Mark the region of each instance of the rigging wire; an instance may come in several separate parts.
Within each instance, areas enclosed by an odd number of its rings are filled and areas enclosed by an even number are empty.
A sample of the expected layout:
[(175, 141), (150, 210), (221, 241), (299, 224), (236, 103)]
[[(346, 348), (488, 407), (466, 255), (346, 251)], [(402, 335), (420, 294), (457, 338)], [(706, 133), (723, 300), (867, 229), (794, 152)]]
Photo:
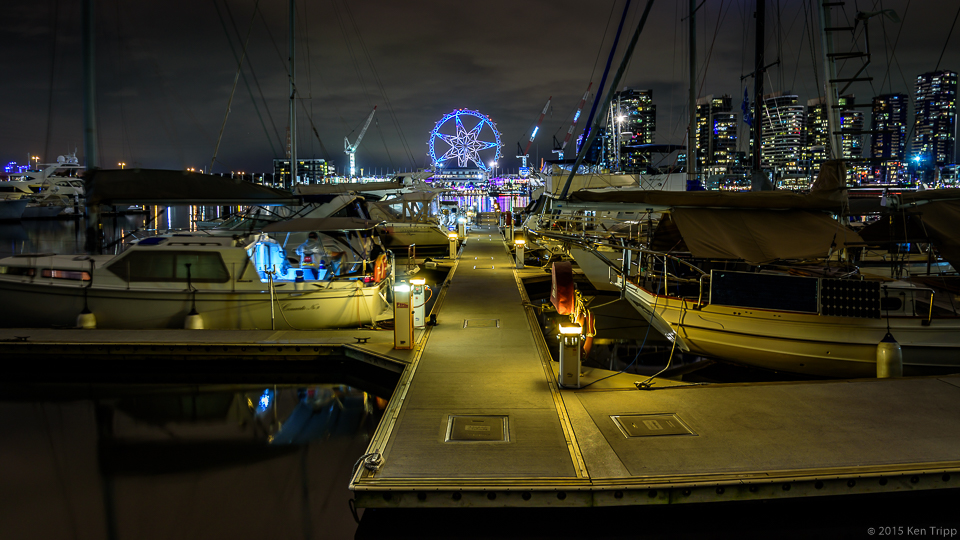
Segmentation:
[[(216, 161), (217, 156), (222, 139), (225, 127), (232, 105), (236, 89), (242, 70), (243, 61), (246, 57), (246, 53), (250, 35), (253, 27), (254, 18), (256, 14), (256, 7), (259, 3), (259, 0), (256, 0), (255, 10), (251, 18), (246, 37), (243, 43), (243, 47), (241, 56), (238, 61), (237, 70), (228, 100), (226, 109), (214, 150), (210, 166), (211, 172)], [(221, 16), (221, 23), (224, 23)], [(225, 23), (224, 29), (226, 31)]]
[[(589, 80), (593, 80), (595, 77), (598, 65), (604, 49), (604, 44), (609, 33), (610, 25), (614, 13), (615, 3), (611, 1), (611, 5), (606, 25), (605, 25), (602, 39), (597, 49), (597, 53), (594, 64), (591, 71)], [(574, 108), (572, 112), (567, 116), (554, 133), (554, 137), (571, 122), (577, 108)], [(577, 98), (577, 104), (579, 104), (580, 98)]]
[(953, 31), (956, 25), (958, 17), (960, 17), (960, 6), (958, 9), (946, 39), (942, 50), (934, 71), (935, 72), (939, 70), (939, 67)]
[[(895, 61), (899, 71), (905, 88), (909, 88), (909, 86), (904, 75), (896, 55), (897, 46), (905, 24), (907, 14), (912, 0), (908, 0), (902, 17), (901, 18), (901, 23), (891, 52), (883, 82), (881, 84), (881, 88), (889, 76), (891, 67)], [(891, 78), (891, 90), (892, 92), (892, 76)]]
[(52, 0), (53, 39), (51, 45), (52, 49), (48, 87), (47, 120), (44, 153), (44, 160), (49, 160), (50, 150), (50, 144), (53, 120), (54, 88), (55, 75), (58, 38), (60, 33), (58, 28), (59, 16), (59, 0)]
[[(124, 102), (124, 93), (120, 92), (118, 98), (118, 104), (120, 112), (121, 148), (121, 159), (123, 160), (132, 155), (130, 142), (126, 127), (127, 127)], [(117, 60), (118, 72), (124, 66), (122, 56), (123, 45), (122, 47), (123, 38), (120, 7), (122, 2), (116, 1), (116, 18), (118, 43), (117, 44)], [(126, 80), (126, 77), (118, 76), (119, 80)]]
[(356, 21), (349, 4), (345, 4), (346, 12), (355, 32), (362, 51), (372, 72), (377, 88), (392, 121), (397, 131), (401, 144), (410, 160), (411, 165), (415, 168), (417, 167), (417, 161), (404, 134), (395, 110), (377, 70)]
[[(272, 139), (265, 123), (258, 104), (245, 73), (240, 72), (251, 99), (252, 104), (263, 129), (274, 156), (279, 156), (274, 146)], [(253, 66), (251, 57), (246, 59), (248, 68), (260, 95), (261, 100), (268, 117), (276, 135), (278, 142), (282, 148), (282, 141), (264, 96), (257, 76)], [(229, 6), (229, 4), (224, 4), (234, 32), (238, 40), (240, 39), (240, 32)], [(233, 43), (225, 26), (224, 28), (233, 56), (239, 63)], [(258, 4), (254, 6), (254, 17), (259, 13), (262, 19), (262, 12), (259, 11)], [(214, 3), (223, 24), (223, 19), (220, 15), (219, 8), (216, 3)]]

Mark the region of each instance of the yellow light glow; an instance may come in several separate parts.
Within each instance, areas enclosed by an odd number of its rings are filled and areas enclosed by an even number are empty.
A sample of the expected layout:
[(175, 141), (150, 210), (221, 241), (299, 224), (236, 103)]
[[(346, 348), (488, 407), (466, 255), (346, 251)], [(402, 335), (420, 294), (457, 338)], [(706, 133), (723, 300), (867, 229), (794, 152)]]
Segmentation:
[(403, 293), (408, 293), (410, 290), (410, 286), (404, 283), (402, 284), (398, 284), (394, 286), (394, 292)]
[(559, 323), (559, 328), (560, 334), (565, 335), (580, 335), (582, 332), (582, 328), (579, 324), (571, 323), (564, 323)]
[(458, 234), (454, 232), (450, 232), (452, 233), (448, 233), (448, 239), (454, 239), (458, 238)]
[(413, 285), (425, 285), (425, 279), (423, 278), (419, 278), (417, 279), (411, 279), (410, 283)]
[(525, 239), (521, 238), (518, 238), (514, 241), (517, 246), (523, 246), (525, 243)]

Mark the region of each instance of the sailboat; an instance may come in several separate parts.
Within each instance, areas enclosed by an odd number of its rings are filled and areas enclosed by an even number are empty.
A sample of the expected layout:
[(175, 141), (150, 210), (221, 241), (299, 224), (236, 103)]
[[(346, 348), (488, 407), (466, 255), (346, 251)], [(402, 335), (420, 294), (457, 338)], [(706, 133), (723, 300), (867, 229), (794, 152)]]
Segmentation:
[[(566, 241), (582, 249), (570, 250), (583, 268), (596, 267), (595, 260), (604, 262), (608, 277), (635, 309), (682, 352), (768, 369), (811, 375), (849, 378), (877, 376), (877, 350), (887, 334), (894, 336), (902, 351), (904, 375), (960, 372), (960, 314), (952, 301), (957, 280), (897, 280), (860, 273), (850, 260), (852, 253), (866, 242), (835, 217), (847, 203), (843, 189), (842, 164), (827, 162), (810, 195), (772, 191), (739, 193), (721, 192), (667, 193), (637, 192), (629, 202), (661, 209), (665, 213), (648, 244), (600, 248), (600, 241), (570, 238)], [(902, 195), (898, 207), (903, 211), (924, 207), (921, 218), (946, 258), (960, 261), (960, 245), (956, 241), (958, 189)], [(570, 199), (581, 202), (603, 202), (602, 194), (578, 192)]]

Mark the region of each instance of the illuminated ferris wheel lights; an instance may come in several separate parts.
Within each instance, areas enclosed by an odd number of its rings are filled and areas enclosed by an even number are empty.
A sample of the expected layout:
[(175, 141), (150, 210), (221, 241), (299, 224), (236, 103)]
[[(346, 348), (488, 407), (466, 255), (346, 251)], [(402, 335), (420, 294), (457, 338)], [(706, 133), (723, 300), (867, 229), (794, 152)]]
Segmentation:
[[(444, 161), (456, 159), (459, 167), (466, 167), (471, 162), (480, 169), (487, 170), (485, 158), (491, 158), (495, 161), (500, 158), (500, 136), (491, 118), (478, 112), (461, 108), (445, 115), (436, 124), (431, 134), (429, 145), (429, 154), (433, 163), (440, 167)], [(436, 145), (438, 140), (450, 147), (443, 154), (438, 156), (438, 149)], [(472, 126), (469, 130), (464, 123), (465, 117)], [(455, 134), (443, 133), (443, 130), (449, 131), (455, 129)], [(478, 121), (475, 125), (471, 122)], [(490, 129), (484, 131), (485, 127)]]

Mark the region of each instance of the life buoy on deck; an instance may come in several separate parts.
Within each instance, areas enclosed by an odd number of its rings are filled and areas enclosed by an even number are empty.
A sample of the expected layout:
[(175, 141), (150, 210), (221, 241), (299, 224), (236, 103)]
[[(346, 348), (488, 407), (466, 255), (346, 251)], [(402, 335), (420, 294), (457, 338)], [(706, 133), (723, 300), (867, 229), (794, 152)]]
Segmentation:
[(383, 280), (386, 276), (387, 270), (387, 258), (386, 254), (380, 254), (377, 258), (374, 265), (373, 273), (373, 277), (375, 282), (379, 282)]

